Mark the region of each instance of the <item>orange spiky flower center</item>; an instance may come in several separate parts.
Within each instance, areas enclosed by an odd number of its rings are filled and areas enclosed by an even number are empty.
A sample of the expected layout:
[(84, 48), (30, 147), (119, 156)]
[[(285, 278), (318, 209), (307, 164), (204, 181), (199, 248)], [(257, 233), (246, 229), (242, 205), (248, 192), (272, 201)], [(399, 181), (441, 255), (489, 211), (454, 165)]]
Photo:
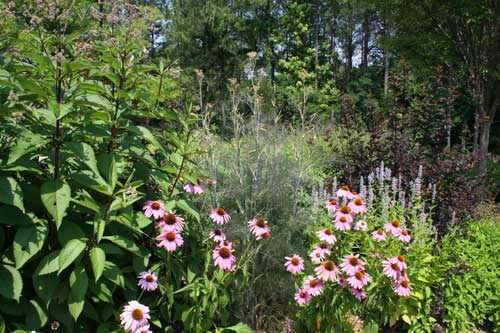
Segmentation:
[(259, 219), (256, 221), (256, 225), (261, 228), (264, 228), (266, 226), (267, 222), (265, 219)]
[(393, 227), (397, 228), (400, 227), (401, 224), (399, 220), (393, 220), (391, 223)]
[(291, 261), (292, 265), (297, 266), (301, 263), (300, 262), (299, 258), (294, 257)]
[(324, 268), (329, 271), (333, 271), (335, 268), (335, 264), (331, 261), (326, 261), (324, 265)]
[(169, 225), (172, 225), (176, 223), (176, 215), (172, 213), (167, 213), (164, 218), (165, 223)]
[(344, 214), (348, 214), (350, 213), (350, 209), (349, 207), (344, 205), (344, 207), (343, 205), (340, 209), (340, 212)]
[(225, 210), (222, 208), (218, 208), (217, 210), (217, 214), (221, 216), (224, 216), (225, 214)]
[(176, 238), (176, 236), (174, 232), (170, 232), (166, 234), (166, 239), (171, 242), (175, 240)]
[(158, 202), (156, 201), (151, 204), (151, 208), (155, 210), (159, 210), (161, 208), (161, 204)]
[(231, 253), (231, 250), (229, 249), (230, 248), (224, 247), (219, 250), (219, 254), (222, 258), (226, 259), (230, 257)]
[(405, 260), (405, 256), (401, 255), (400, 254), (397, 258), (399, 261), (404, 262)]
[(138, 321), (143, 319), (144, 315), (143, 311), (140, 309), (134, 309), (131, 314), (133, 319)]
[(359, 198), (357, 198), (354, 200), (354, 204), (358, 206), (362, 206), (363, 205), (363, 201)]
[(359, 260), (355, 257), (353, 257), (349, 259), (349, 263), (353, 266), (359, 265), (358, 264)]
[(145, 278), (146, 281), (150, 283), (154, 281), (154, 277), (151, 275), (147, 275)]

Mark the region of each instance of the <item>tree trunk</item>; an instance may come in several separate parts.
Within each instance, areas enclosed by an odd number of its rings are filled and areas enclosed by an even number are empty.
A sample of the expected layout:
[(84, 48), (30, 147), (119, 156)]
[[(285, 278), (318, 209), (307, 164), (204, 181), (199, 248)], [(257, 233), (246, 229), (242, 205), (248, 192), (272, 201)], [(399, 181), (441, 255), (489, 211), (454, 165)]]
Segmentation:
[(479, 130), (479, 148), (478, 173), (481, 178), (486, 174), (487, 166), (487, 161), (489, 141), (490, 131), (492, 120), (490, 119), (485, 119), (481, 124)]
[(369, 13), (365, 13), (364, 15), (363, 28), (363, 34), (362, 55), (362, 61), (361, 66), (365, 68), (368, 66), (369, 43), (370, 34), (369, 27)]

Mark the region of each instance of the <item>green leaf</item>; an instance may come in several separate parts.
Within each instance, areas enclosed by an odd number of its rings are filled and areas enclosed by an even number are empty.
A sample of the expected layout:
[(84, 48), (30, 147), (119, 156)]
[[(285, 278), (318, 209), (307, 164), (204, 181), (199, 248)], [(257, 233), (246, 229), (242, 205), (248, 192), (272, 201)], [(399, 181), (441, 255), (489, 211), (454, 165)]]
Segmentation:
[(406, 314), (403, 314), (405, 315), (401, 315), (403, 316), (401, 317), (404, 322), (410, 325), (411, 325), (412, 321), (410, 317)]
[(180, 208), (191, 215), (198, 221), (200, 221), (200, 216), (197, 210), (192, 207), (189, 203), (182, 199), (177, 201), (176, 202), (176, 206)]
[(0, 265), (0, 295), (10, 299), (13, 299), (19, 302), (19, 300), (23, 288), (23, 284), (22, 277), (18, 270), (11, 266), (7, 265)]
[(147, 141), (152, 144), (166, 156), (166, 152), (164, 147), (148, 129), (144, 127), (140, 126), (129, 126), (128, 129), (132, 132), (138, 134), (139, 136)]
[(70, 186), (60, 181), (50, 181), (45, 183), (41, 187), (41, 199), (45, 207), (51, 216), (53, 217), (57, 227), (59, 229), (66, 210), (69, 206), (71, 198), (71, 191)]
[(117, 180), (117, 175), (116, 162), (114, 154), (103, 153), (98, 158), (98, 164), (99, 168), (102, 172), (106, 179), (110, 187), (112, 192), (116, 186)]
[(14, 206), (18, 208), (23, 212), (25, 211), (24, 206), (22, 189), (14, 178), (8, 177), (0, 177), (0, 202), (9, 205)]
[(105, 252), (100, 248), (99, 247), (95, 247), (91, 249), (90, 253), (90, 257), (92, 268), (94, 273), (95, 281), (97, 282), (102, 274), (103, 273), (106, 260)]
[(26, 324), (27, 328), (32, 330), (36, 330), (44, 326), (48, 322), (48, 317), (45, 309), (35, 300), (30, 300), (28, 307), (28, 311), (26, 311)]
[(17, 269), (21, 268), (28, 260), (38, 253), (43, 246), (48, 234), (48, 228), (44, 225), (39, 224), (27, 227), (23, 227), (18, 229), (14, 238), (13, 251), (14, 257), (16, 264)]
[(111, 236), (106, 236), (102, 238), (105, 239), (124, 249), (133, 253), (139, 256), (143, 255), (139, 247), (131, 240), (125, 237), (118, 235), (113, 235)]
[(37, 267), (36, 271), (36, 275), (44, 275), (49, 274), (55, 272), (57, 272), (59, 268), (59, 258), (58, 258), (60, 251), (58, 250), (53, 252), (52, 252), (43, 258)]
[(254, 333), (254, 331), (247, 325), (243, 323), (239, 323), (230, 327), (223, 328), (223, 330), (229, 330), (233, 331), (237, 333)]
[(17, 138), (16, 142), (10, 152), (7, 164), (11, 164), (17, 160), (21, 157), (42, 147), (46, 145), (51, 140), (46, 136), (44, 136), (30, 132), (23, 132)]
[(58, 274), (59, 274), (72, 263), (73, 263), (84, 250), (86, 246), (87, 239), (73, 239), (67, 243), (61, 251), (59, 257), (59, 267)]
[(0, 224), (12, 225), (19, 226), (30, 226), (33, 222), (30, 217), (29, 217), (22, 212), (16, 207), (12, 206), (0, 206)]
[(87, 291), (88, 285), (88, 277), (83, 266), (78, 266), (71, 274), (69, 279), (70, 285), (70, 292), (68, 297), (68, 301), (69, 311), (76, 322), (81, 313), (83, 309), (85, 302), (85, 295)]
[(32, 278), (33, 284), (34, 289), (36, 293), (46, 304), (50, 304), (53, 299), (54, 293), (59, 286), (59, 281), (56, 273), (50, 273), (52, 274), (40, 275), (35, 274)]
[(117, 285), (123, 288), (125, 286), (125, 282), (124, 277), (122, 272), (114, 263), (110, 262), (106, 262), (105, 264), (104, 275), (108, 280)]
[(97, 165), (97, 162), (93, 148), (89, 144), (82, 142), (71, 142), (64, 145), (68, 148), (76, 155), (78, 156), (85, 165), (97, 175), (100, 175)]

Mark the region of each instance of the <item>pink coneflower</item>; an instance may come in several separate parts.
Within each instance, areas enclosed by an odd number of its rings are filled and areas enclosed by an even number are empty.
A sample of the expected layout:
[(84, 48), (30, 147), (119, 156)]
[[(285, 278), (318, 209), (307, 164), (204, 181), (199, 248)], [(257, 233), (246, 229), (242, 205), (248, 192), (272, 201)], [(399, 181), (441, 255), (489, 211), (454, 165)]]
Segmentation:
[(186, 181), (183, 186), (184, 191), (189, 194), (193, 194), (194, 192), (194, 184), (188, 181)]
[(250, 232), (254, 234), (257, 238), (258, 237), (265, 233), (269, 233), (270, 232), (270, 228), (268, 227), (267, 222), (265, 219), (261, 218), (257, 219), (253, 219), (248, 222), (248, 225), (250, 229)]
[(222, 241), (221, 241), (219, 245), (219, 246), (223, 246), (227, 247), (232, 248), (232, 242), (231, 242), (226, 239)]
[(338, 204), (337, 200), (333, 199), (329, 200), (328, 199), (325, 203), (327, 211), (333, 213), (339, 208), (339, 204)]
[(348, 204), (348, 206), (350, 209), (352, 214), (359, 214), (366, 213), (367, 211), (367, 209), (364, 204), (361, 198), (358, 197), (356, 198)]
[(397, 279), (399, 275), (401, 270), (398, 261), (396, 257), (394, 257), (386, 260), (382, 263), (383, 269), (383, 274), (393, 279)]
[(148, 291), (153, 291), (157, 289), (158, 287), (158, 282), (157, 284), (158, 279), (155, 273), (149, 272), (146, 271), (139, 274), (138, 278), (139, 278), (138, 286), (143, 290)]
[(337, 280), (338, 274), (340, 273), (337, 267), (332, 260), (328, 260), (324, 262), (319, 266), (315, 268), (315, 272), (318, 278), (324, 281), (333, 281)]
[(399, 236), (398, 237), (401, 242), (405, 243), (409, 243), (411, 241), (411, 237), (408, 232), (407, 230), (401, 230), (401, 232)]
[(205, 190), (203, 185), (202, 181), (198, 179), (196, 184), (193, 187), (193, 194), (200, 194), (204, 193)]
[(231, 247), (225, 246), (220, 246), (215, 248), (212, 255), (214, 262), (215, 266), (217, 266), (225, 271), (234, 271), (235, 266), (234, 266), (236, 259), (232, 254), (234, 251)]
[(351, 288), (351, 292), (357, 299), (361, 301), (362, 300), (367, 297), (367, 296), (366, 292), (362, 289), (355, 288)]
[(324, 286), (319, 279), (316, 278), (311, 276), (307, 276), (309, 277), (304, 281), (304, 290), (308, 292), (311, 296), (318, 296), (323, 293), (324, 289)]
[(156, 245), (159, 247), (164, 247), (167, 251), (172, 252), (174, 252), (177, 248), (178, 247), (182, 246), (183, 242), (183, 239), (179, 232), (175, 230), (170, 231), (168, 230), (162, 230), (162, 233), (158, 236), (155, 239), (161, 242)]
[(294, 275), (298, 274), (304, 270), (304, 263), (303, 259), (299, 256), (297, 255), (292, 256), (294, 257), (285, 257), (286, 261), (287, 260), (285, 264), (284, 265), (288, 271)]
[(317, 264), (322, 262), (325, 258), (325, 252), (322, 250), (318, 250), (316, 247), (316, 249), (312, 251), (309, 255), (310, 258), (312, 262)]
[(311, 302), (310, 301), (312, 297), (311, 296), (308, 292), (303, 289), (297, 289), (297, 290), (294, 297), (295, 301), (300, 305), (303, 305), (309, 302)]
[(169, 211), (164, 214), (163, 218), (159, 221), (158, 225), (159, 227), (163, 227), (164, 230), (173, 231), (173, 230), (182, 231), (184, 226), (184, 219), (177, 215), (172, 211)]
[(356, 255), (349, 255), (344, 257), (340, 266), (343, 271), (349, 276), (351, 276), (355, 274), (355, 273), (359, 271), (364, 270), (364, 262), (359, 258), (359, 254), (354, 254)]
[(377, 242), (381, 242), (386, 240), (386, 235), (384, 231), (380, 229), (377, 230), (372, 233), (372, 235), (373, 239), (377, 241)]
[(324, 256), (329, 255), (331, 252), (331, 250), (328, 244), (326, 243), (319, 243), (315, 250), (319, 252)]
[(134, 332), (132, 333), (153, 333), (150, 329), (149, 331), (150, 326), (149, 324), (145, 326)]
[(226, 238), (226, 237), (223, 231), (219, 229), (215, 229), (211, 231), (210, 230), (209, 236), (211, 239), (217, 243), (218, 243), (225, 240)]
[(368, 226), (366, 221), (364, 220), (359, 220), (355, 225), (354, 229), (358, 231), (366, 231), (368, 230)]
[(394, 285), (394, 290), (397, 295), (401, 297), (408, 297), (410, 294), (411, 288), (408, 280), (404, 280), (400, 281), (396, 281)]
[(346, 278), (340, 277), (337, 281), (340, 286), (340, 287), (345, 288), (348, 284), (348, 282)]
[(125, 330), (129, 330), (133, 332), (137, 331), (148, 324), (148, 319), (150, 319), (149, 310), (147, 306), (141, 304), (136, 301), (130, 301), (124, 308), (123, 312), (120, 315), (121, 323), (124, 327)]
[(153, 215), (154, 219), (159, 219), (163, 217), (165, 213), (164, 210), (164, 204), (158, 201), (147, 201), (143, 208), (145, 216), (149, 218)]
[(401, 227), (400, 229), (401, 224), (399, 220), (393, 220), (393, 221), (384, 225), (384, 229), (387, 233), (391, 233), (392, 235), (397, 237), (399, 236), (401, 232)]
[(352, 194), (348, 186), (346, 185), (342, 185), (339, 190), (337, 190), (336, 194), (338, 198), (345, 197), (343, 198), (348, 198), (352, 197)]
[(398, 259), (397, 260), (398, 266), (399, 264), (400, 271), (406, 270), (407, 269), (407, 265), (405, 261), (405, 256), (401, 255), (398, 256), (394, 258)]
[(229, 214), (222, 208), (217, 208), (212, 210), (209, 216), (212, 220), (214, 222), (218, 224), (222, 224), (226, 223), (231, 220), (231, 218)]
[(329, 244), (334, 244), (337, 240), (335, 236), (330, 228), (326, 228), (317, 232), (317, 235), (321, 241), (324, 241), (328, 243)]
[(255, 238), (257, 239), (255, 240), (259, 240), (264, 239), (269, 240), (270, 238), (270, 233), (268, 232), (264, 232), (266, 233), (263, 233)]
[(348, 277), (347, 279), (350, 286), (354, 288), (360, 289), (362, 288), (369, 283), (370, 279), (369, 275), (363, 270), (362, 270), (355, 272), (353, 275)]
[(336, 218), (335, 223), (334, 225), (337, 230), (342, 231), (347, 231), (351, 229), (351, 226), (352, 218), (350, 215), (346, 215), (350, 217), (350, 219), (349, 219), (345, 216), (338, 216), (340, 217)]

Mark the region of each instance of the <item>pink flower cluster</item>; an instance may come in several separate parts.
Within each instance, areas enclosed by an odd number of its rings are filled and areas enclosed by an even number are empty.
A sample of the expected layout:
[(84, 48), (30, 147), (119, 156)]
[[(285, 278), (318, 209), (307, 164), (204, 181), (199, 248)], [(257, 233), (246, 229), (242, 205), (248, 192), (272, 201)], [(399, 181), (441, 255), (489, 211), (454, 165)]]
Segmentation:
[[(205, 192), (204, 181), (204, 180), (200, 179), (196, 179), (196, 184), (191, 183), (190, 181), (186, 181), (183, 185), (183, 188), (186, 193), (195, 195), (204, 193)], [(212, 179), (206, 179), (206, 181), (208, 185), (213, 185), (217, 184), (217, 181)]]
[[(210, 231), (209, 236), (217, 245), (213, 251), (212, 256), (215, 266), (216, 266), (228, 272), (233, 272), (235, 269), (236, 258), (233, 254), (234, 250), (232, 247), (232, 243), (227, 240), (224, 232), (221, 229), (217, 228)], [(257, 240), (264, 239), (270, 239), (270, 229), (267, 220), (260, 218), (255, 218), (248, 222), (248, 224), (251, 233), (254, 234)], [(212, 210), (209, 215), (210, 219), (215, 223), (219, 225), (223, 225), (231, 220), (231, 216), (222, 208), (220, 207)]]
[(386, 240), (387, 234), (391, 234), (393, 236), (397, 238), (404, 243), (408, 243), (411, 241), (411, 237), (406, 229), (401, 229), (401, 224), (399, 220), (394, 220), (384, 225), (384, 230), (379, 229), (371, 233), (373, 239), (378, 242), (382, 242)]
[[(351, 192), (348, 186), (343, 185), (336, 193), (338, 199), (332, 199), (325, 202), (325, 206), (328, 213), (333, 213), (334, 217), (334, 227), (339, 231), (346, 231), (351, 230), (352, 226), (351, 226), (356, 216), (366, 213), (367, 209), (363, 201), (356, 192)], [(360, 221), (354, 225), (354, 230), (367, 231), (367, 225), (365, 221)]]
[[(317, 265), (314, 269), (315, 275), (306, 277), (302, 286), (295, 291), (294, 299), (300, 305), (304, 305), (311, 301), (314, 297), (322, 294), (327, 283), (332, 282), (338, 283), (340, 287), (344, 288), (348, 287), (353, 296), (360, 300), (367, 298), (366, 287), (372, 279), (368, 273), (364, 261), (360, 258), (360, 254), (352, 254), (342, 257), (339, 270), (331, 256), (333, 247), (339, 240), (333, 231), (348, 231), (352, 229), (363, 232), (368, 230), (368, 225), (366, 221), (360, 219), (356, 221), (357, 217), (367, 212), (367, 208), (360, 197), (347, 186), (342, 186), (336, 193), (336, 198), (326, 201), (325, 206), (328, 213), (334, 216), (334, 230), (327, 227), (316, 232), (319, 241), (317, 245), (309, 255), (311, 262)], [(400, 296), (409, 296), (409, 282), (406, 272), (406, 264), (402, 255), (390, 259), (383, 264), (384, 274), (389, 276), (393, 279), (395, 292)], [(387, 232), (398, 238), (404, 243), (408, 243), (411, 239), (407, 231), (400, 228), (399, 221), (385, 224), (385, 231), (380, 229), (373, 232), (372, 237), (378, 242), (386, 241)], [(298, 275), (304, 271), (304, 260), (296, 254), (291, 257), (285, 257), (285, 268), (294, 275)], [(377, 252), (376, 257), (381, 258), (381, 254)]]
[(382, 263), (383, 269), (383, 274), (392, 279), (393, 283), (393, 288), (396, 294), (401, 297), (408, 297), (410, 294), (411, 288), (409, 283), (409, 279), (407, 273), (407, 265), (405, 261), (405, 257), (401, 255), (399, 256), (393, 257), (386, 260)]
[(176, 251), (177, 248), (183, 245), (183, 239), (181, 233), (184, 227), (184, 219), (177, 215), (172, 211), (166, 212), (164, 204), (158, 201), (148, 201), (143, 207), (144, 215), (149, 218), (152, 217), (156, 220), (156, 226), (162, 230), (156, 238), (158, 242), (157, 247), (164, 247), (167, 251), (172, 252)]

